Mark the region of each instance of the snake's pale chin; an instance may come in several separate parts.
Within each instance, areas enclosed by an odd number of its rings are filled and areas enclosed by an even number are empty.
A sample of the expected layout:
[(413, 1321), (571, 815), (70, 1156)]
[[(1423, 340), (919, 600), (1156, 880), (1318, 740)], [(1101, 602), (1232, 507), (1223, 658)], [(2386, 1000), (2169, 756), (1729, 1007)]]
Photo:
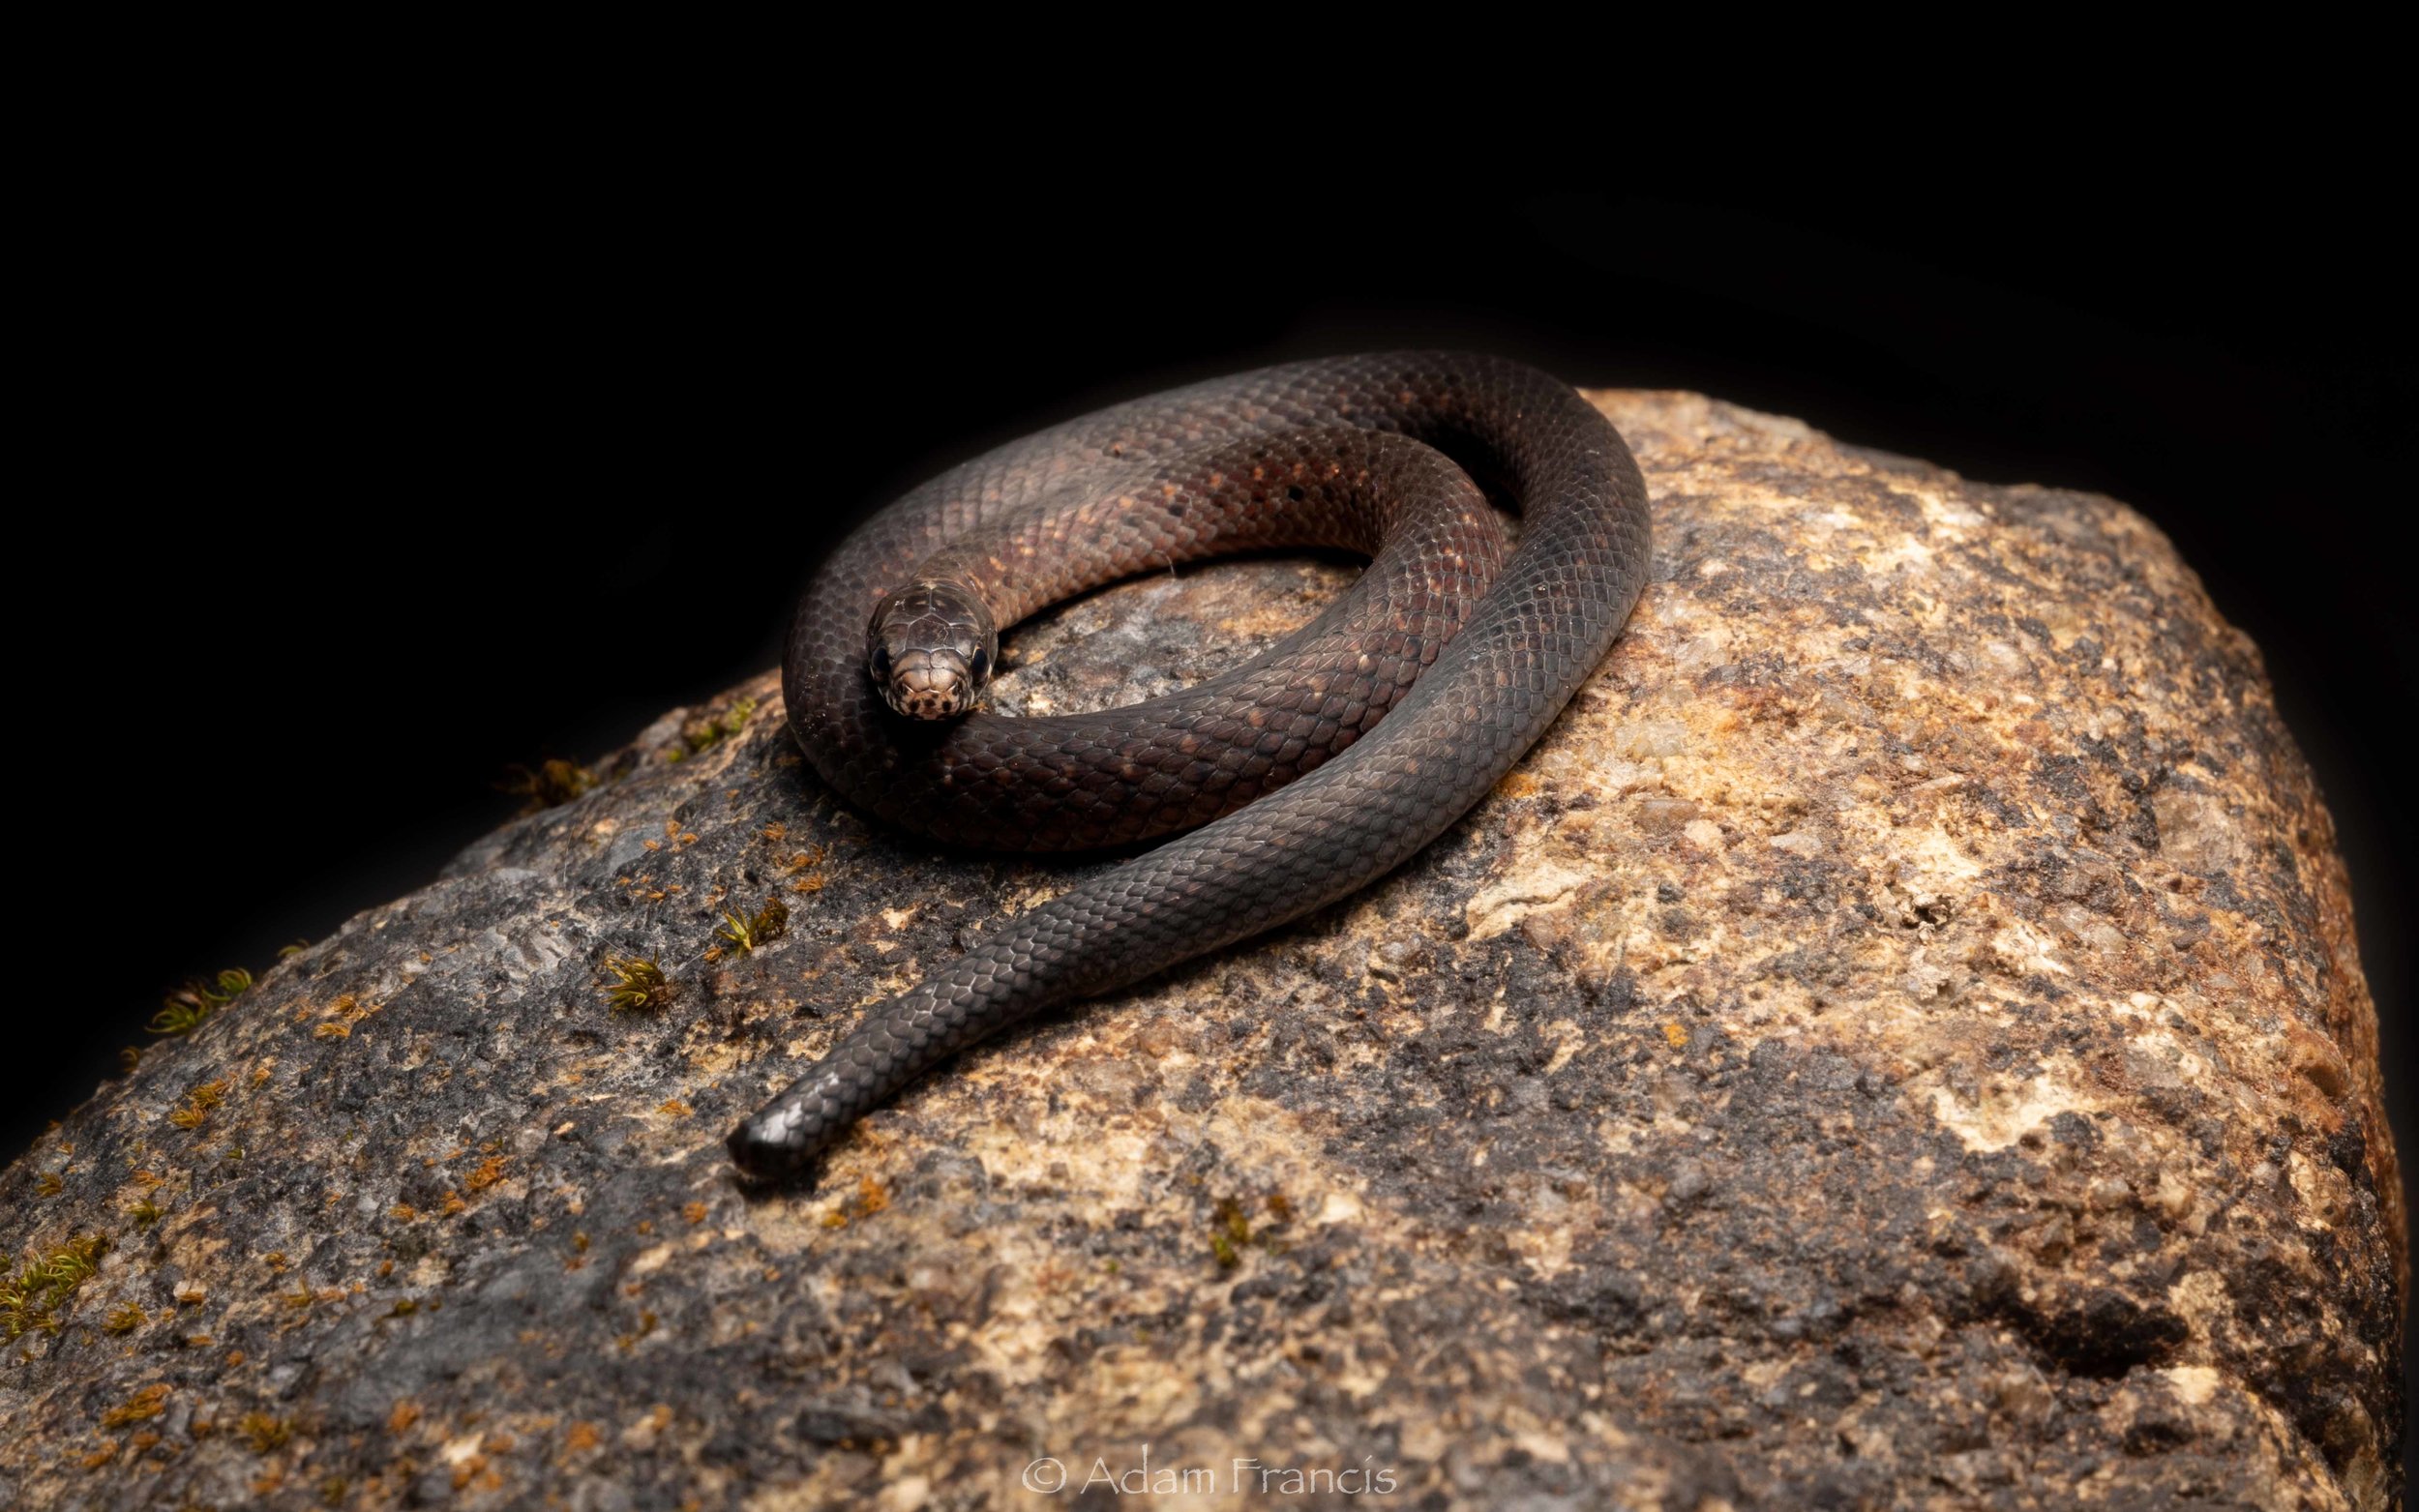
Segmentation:
[(956, 718), (971, 706), (971, 700), (961, 688), (902, 688), (894, 683), (883, 690), (885, 699), (895, 712), (910, 719), (935, 721)]
[(975, 682), (964, 659), (946, 649), (919, 649), (892, 652), (889, 676), (881, 683), (881, 696), (894, 711), (912, 720), (940, 720), (957, 717), (971, 707)]

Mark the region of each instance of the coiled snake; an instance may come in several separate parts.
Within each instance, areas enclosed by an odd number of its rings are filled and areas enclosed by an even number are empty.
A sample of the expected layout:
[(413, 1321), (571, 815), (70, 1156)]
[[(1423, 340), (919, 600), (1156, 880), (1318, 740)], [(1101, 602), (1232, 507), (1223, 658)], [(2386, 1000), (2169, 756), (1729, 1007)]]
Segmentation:
[[(798, 603), (784, 660), (784, 690), (793, 734), (823, 780), (866, 812), (948, 842), (998, 849), (1086, 849), (1189, 831), (1010, 920), (902, 995), (873, 1008), (793, 1084), (735, 1128), (726, 1144), (744, 1174), (765, 1180), (797, 1171), (864, 1113), (941, 1058), (1038, 1010), (1117, 988), (1337, 901), (1399, 865), (1470, 810), (1535, 742), (1611, 646), (1647, 578), (1649, 531), (1644, 483), (1613, 426), (1573, 390), (1537, 370), (1488, 355), (1413, 352), (1312, 360), (1217, 379), (1108, 408), (1008, 444), (927, 482), (864, 523), (825, 562)], [(1214, 553), (1291, 544), (1370, 551), (1371, 568), (1322, 615), (1250, 663), (1170, 697), (1096, 714), (1021, 720), (965, 709), (995, 659), (998, 628), (1083, 588)], [(1510, 553), (1479, 483), (1510, 496), (1524, 522)]]

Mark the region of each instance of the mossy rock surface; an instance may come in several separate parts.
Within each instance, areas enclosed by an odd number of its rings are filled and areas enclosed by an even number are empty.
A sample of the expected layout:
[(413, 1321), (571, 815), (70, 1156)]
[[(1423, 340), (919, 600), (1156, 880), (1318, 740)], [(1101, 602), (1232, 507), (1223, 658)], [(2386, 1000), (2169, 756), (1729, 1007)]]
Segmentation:
[[(0, 1503), (15, 1506), (962, 1507), (1066, 1501), (1098, 1474), (1234, 1504), (1693, 1507), (2198, 1505), (2382, 1509), (2396, 1500), (2404, 1219), (2343, 867), (2255, 656), (2154, 527), (2108, 498), (1965, 481), (1691, 395), (1601, 394), (1649, 472), (1658, 539), (1654, 579), (1628, 636), (1545, 740), (1474, 815), (1391, 879), (1303, 924), (983, 1046), (868, 1121), (805, 1185), (762, 1196), (734, 1183), (719, 1136), (860, 1013), (1085, 869), (953, 854), (873, 829), (820, 787), (789, 743), (771, 677), (655, 726), (573, 800), (505, 826), (424, 890), (353, 919), (105, 1087), (0, 1175), (0, 1220), (22, 1333), (0, 1344)], [(1062, 608), (1016, 637), (996, 701), (1030, 713), (1131, 699), (1230, 663), (1301, 619), (1348, 575), (1331, 564), (1257, 561), (1150, 578)], [(660, 962), (670, 1000), (614, 1012), (611, 961)], [(741, 951), (725, 928), (780, 901), (788, 917)]]

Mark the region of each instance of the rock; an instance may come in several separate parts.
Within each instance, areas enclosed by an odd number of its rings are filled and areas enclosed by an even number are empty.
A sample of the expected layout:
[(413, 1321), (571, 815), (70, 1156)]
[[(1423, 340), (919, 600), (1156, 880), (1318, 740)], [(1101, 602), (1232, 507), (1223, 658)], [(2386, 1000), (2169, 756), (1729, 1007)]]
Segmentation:
[[(0, 1500), (13, 1505), (963, 1506), (1101, 1487), (1422, 1505), (1663, 1507), (2154, 1504), (2383, 1508), (2396, 1500), (2404, 1218), (2343, 868), (2256, 659), (2151, 525), (2106, 498), (1977, 485), (1690, 395), (1606, 394), (1655, 488), (1657, 578), (1618, 652), (1492, 800), (1396, 876), (1322, 917), (985, 1046), (870, 1120), (807, 1187), (758, 1197), (733, 1184), (718, 1137), (858, 1013), (1085, 869), (951, 854), (869, 828), (800, 770), (764, 677), (713, 707), (668, 716), (586, 795), (506, 826), (420, 892), (352, 920), (75, 1112), (0, 1180), (15, 1337), (0, 1349)], [(1258, 561), (1152, 578), (1064, 609), (1018, 636), (999, 703), (1082, 708), (1232, 662), (1307, 614), (1343, 568)], [(608, 959), (653, 956), (670, 980), (629, 1012), (608, 1008)]]

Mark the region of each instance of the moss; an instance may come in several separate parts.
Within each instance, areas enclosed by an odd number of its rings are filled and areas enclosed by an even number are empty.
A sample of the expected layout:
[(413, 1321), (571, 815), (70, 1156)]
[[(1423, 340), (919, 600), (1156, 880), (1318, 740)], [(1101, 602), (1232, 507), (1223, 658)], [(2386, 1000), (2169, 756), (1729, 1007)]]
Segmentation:
[(255, 1411), (245, 1415), (236, 1425), (236, 1430), (250, 1444), (256, 1453), (266, 1455), (284, 1445), (292, 1438), (293, 1429), (290, 1423), (263, 1412)]
[[(331, 1040), (349, 1038), (354, 1025), (382, 1011), (384, 1003), (362, 1003), (355, 994), (347, 993), (340, 995), (318, 1011), (320, 1022), (313, 1025), (312, 1034), (314, 1039)], [(299, 1023), (310, 1019), (314, 1011), (309, 1003), (296, 1006), (293, 1017)], [(254, 1072), (255, 1084), (268, 1079), (271, 1072), (265, 1065)]]
[(108, 1247), (105, 1235), (80, 1235), (48, 1252), (28, 1255), (0, 1268), (0, 1332), (13, 1341), (29, 1331), (56, 1333), (75, 1295), (96, 1271), (98, 1257)]
[(606, 985), (605, 995), (610, 1007), (617, 1011), (656, 1010), (665, 1007), (676, 994), (676, 985), (663, 970), (657, 957), (609, 957), (604, 966), (612, 980)]
[(780, 864), (783, 874), (792, 878), (791, 885), (793, 892), (804, 895), (810, 895), (821, 891), (827, 879), (816, 870), (821, 866), (826, 854), (822, 846), (812, 846), (795, 852), (786, 861)]
[(1219, 1199), (1213, 1206), (1211, 1230), (1210, 1240), (1212, 1253), (1221, 1268), (1232, 1268), (1239, 1263), (1242, 1248), (1252, 1241), (1253, 1236), (1247, 1212), (1239, 1201), (1230, 1197)]
[(190, 1131), (201, 1127), (207, 1120), (211, 1111), (224, 1101), (229, 1087), (223, 1079), (198, 1084), (190, 1090), (184, 1103), (169, 1113), (168, 1121), (176, 1127)]
[(114, 1336), (126, 1334), (139, 1327), (148, 1320), (148, 1315), (141, 1306), (129, 1302), (112, 1309), (106, 1316), (103, 1325), (105, 1332)]
[(786, 904), (776, 897), (747, 916), (726, 913), (720, 934), (743, 952), (751, 952), (786, 934), (791, 911)]
[(144, 1197), (130, 1204), (125, 1210), (126, 1217), (138, 1227), (147, 1227), (157, 1222), (164, 1216), (164, 1211), (156, 1201)]
[(165, 1383), (155, 1383), (139, 1390), (125, 1402), (103, 1412), (101, 1419), (102, 1427), (108, 1428), (123, 1427), (156, 1417), (163, 1411), (170, 1389)]
[(535, 769), (515, 763), (496, 785), (499, 790), (523, 798), (520, 814), (526, 815), (574, 801), (600, 786), (600, 780), (591, 769), (568, 760), (554, 758), (544, 760)]
[(220, 972), (213, 983), (190, 982), (164, 1000), (162, 1008), (146, 1024), (147, 1031), (156, 1035), (175, 1035), (189, 1033), (254, 986), (253, 974), (241, 968), (230, 968)]
[(682, 724), (679, 743), (663, 748), (661, 754), (665, 761), (675, 763), (711, 749), (726, 739), (741, 733), (759, 705), (755, 698), (739, 697), (718, 713), (690, 718)]

